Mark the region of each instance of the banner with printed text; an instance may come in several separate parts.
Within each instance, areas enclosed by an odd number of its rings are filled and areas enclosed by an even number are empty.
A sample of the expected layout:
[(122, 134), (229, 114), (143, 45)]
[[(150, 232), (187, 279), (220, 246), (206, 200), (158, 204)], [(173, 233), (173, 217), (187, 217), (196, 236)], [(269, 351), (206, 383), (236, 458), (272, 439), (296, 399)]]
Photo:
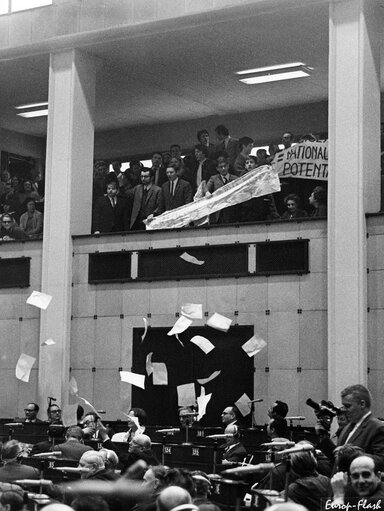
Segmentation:
[(325, 142), (306, 142), (298, 144), (276, 154), (272, 163), (281, 179), (286, 178), (291, 178), (312, 179), (326, 181), (328, 178), (328, 144), (326, 140)]

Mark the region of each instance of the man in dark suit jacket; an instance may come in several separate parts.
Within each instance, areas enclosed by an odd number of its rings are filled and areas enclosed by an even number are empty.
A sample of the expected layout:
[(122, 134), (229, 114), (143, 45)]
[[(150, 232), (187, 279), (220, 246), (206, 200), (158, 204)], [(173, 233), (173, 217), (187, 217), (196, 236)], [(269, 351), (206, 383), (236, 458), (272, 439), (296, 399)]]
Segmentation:
[(39, 406), (35, 403), (32, 402), (27, 404), (26, 408), (24, 410), (25, 414), (25, 418), (24, 422), (27, 423), (43, 423), (45, 422), (38, 418), (37, 419), (37, 415), (39, 411)]
[(143, 221), (150, 215), (157, 215), (160, 203), (161, 189), (160, 187), (153, 184), (153, 174), (151, 169), (141, 169), (141, 184), (135, 186), (131, 193), (133, 205), (132, 206), (132, 211), (130, 221), (130, 230), (145, 230), (145, 225)]
[(169, 210), (175, 209), (192, 201), (193, 197), (192, 189), (190, 183), (178, 177), (174, 168), (170, 167), (166, 170), (168, 182), (163, 184), (161, 188), (161, 194), (159, 210), (159, 214)]
[(83, 430), (78, 426), (72, 426), (67, 429), (66, 436), (66, 442), (65, 442), (54, 447), (56, 451), (61, 451), (63, 458), (70, 459), (70, 460), (79, 461), (84, 452), (92, 450), (92, 447), (87, 446), (82, 443), (83, 437)]
[[(210, 177), (207, 183), (207, 189), (211, 194), (228, 183), (237, 179), (238, 177), (229, 173), (229, 165), (225, 158), (220, 157), (216, 168), (218, 173)], [(221, 210), (211, 215), (210, 216), (210, 223), (231, 223), (239, 220), (239, 209), (238, 204)]]
[(1, 455), (1, 458), (4, 464), (0, 469), (0, 482), (4, 482), (8, 483), (20, 479), (40, 479), (40, 473), (38, 469), (27, 465), (23, 465), (18, 462), (18, 458), (21, 454), (22, 448), (20, 444), (17, 440), (10, 440), (4, 444)]
[[(345, 388), (341, 393), (342, 407), (345, 412), (348, 423), (338, 437), (338, 446), (344, 445), (348, 443), (362, 448), (367, 454), (371, 454), (374, 459), (376, 464), (379, 469), (384, 469), (384, 422), (373, 417), (371, 411), (371, 396), (369, 390), (362, 385), (356, 384)], [(319, 447), (329, 456), (335, 448), (334, 444), (326, 437), (320, 443)]]
[(215, 129), (216, 134), (219, 141), (216, 147), (216, 153), (220, 153), (225, 152), (228, 154), (229, 162), (230, 167), (233, 168), (234, 163), (240, 151), (239, 143), (238, 139), (233, 138), (229, 136), (229, 131), (226, 126), (222, 125), (218, 125)]
[(129, 216), (128, 201), (126, 197), (118, 196), (118, 182), (114, 179), (107, 183), (107, 193), (105, 196), (97, 198), (95, 201), (93, 215), (93, 233), (108, 232), (117, 232), (129, 230)]
[(246, 450), (244, 446), (240, 441), (240, 432), (238, 426), (232, 423), (228, 425), (225, 429), (225, 435), (232, 435), (232, 437), (227, 437), (225, 445), (221, 446), (223, 450), (221, 462), (224, 464), (229, 463), (241, 463), (247, 455)]
[(195, 159), (190, 168), (186, 172), (183, 178), (188, 181), (191, 185), (193, 192), (195, 192), (202, 181), (207, 182), (211, 176), (217, 174), (216, 166), (214, 161), (208, 159), (208, 148), (200, 144), (194, 147), (194, 153)]

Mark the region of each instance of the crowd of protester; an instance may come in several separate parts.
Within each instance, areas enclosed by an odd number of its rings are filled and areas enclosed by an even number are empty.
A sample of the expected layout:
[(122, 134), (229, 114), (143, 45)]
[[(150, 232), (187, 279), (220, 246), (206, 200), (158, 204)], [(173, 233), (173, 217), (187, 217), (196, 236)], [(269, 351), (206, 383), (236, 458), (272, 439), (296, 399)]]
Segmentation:
[[(226, 125), (218, 125), (215, 130), (217, 145), (212, 143), (209, 132), (204, 129), (197, 131), (196, 144), (191, 152), (183, 157), (180, 145), (172, 144), (169, 150), (164, 152), (157, 151), (152, 154), (150, 166), (146, 167), (138, 160), (130, 160), (129, 167), (123, 171), (121, 162), (117, 160), (111, 163), (112, 172), (107, 162), (99, 160), (94, 163), (93, 197), (93, 233), (133, 230), (144, 230), (154, 217), (191, 202), (196, 198), (212, 193), (226, 184), (263, 165), (270, 164), (277, 153), (292, 146), (296, 141), (292, 132), (284, 132), (280, 142), (270, 144), (269, 149), (258, 149), (255, 157), (251, 154), (254, 143), (253, 139), (247, 136), (238, 139), (231, 137)], [(327, 217), (327, 195), (326, 184), (315, 180), (291, 178), (281, 180), (281, 192), (255, 198), (237, 205), (226, 208), (210, 216), (209, 224), (217, 224), (260, 221), (287, 220), (310, 217)], [(311, 134), (298, 138), (296, 142), (316, 141), (317, 137)]]
[(35, 181), (31, 179), (25, 179), (21, 180), (17, 175), (12, 175), (7, 171), (2, 171), (0, 175), (0, 240), (6, 241), (13, 240), (22, 240), (41, 237), (43, 230), (43, 210), (44, 186), (42, 181)]

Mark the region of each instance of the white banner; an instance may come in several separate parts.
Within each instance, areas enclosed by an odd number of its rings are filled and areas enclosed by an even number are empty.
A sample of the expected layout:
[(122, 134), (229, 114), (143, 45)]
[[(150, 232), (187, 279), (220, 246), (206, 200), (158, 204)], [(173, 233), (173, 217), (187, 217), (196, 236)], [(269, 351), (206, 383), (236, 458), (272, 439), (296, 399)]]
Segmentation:
[(296, 178), (322, 180), (326, 181), (328, 177), (328, 144), (326, 140), (325, 142), (305, 142), (296, 145), (276, 154), (272, 163), (281, 179), (286, 178)]
[(187, 226), (188, 224), (227, 207), (247, 201), (253, 198), (258, 197), (280, 191), (280, 182), (276, 171), (270, 166), (265, 165), (257, 168), (237, 179), (228, 183), (214, 192), (213, 194), (175, 209), (168, 211), (157, 217), (147, 225), (147, 230), (177, 228)]

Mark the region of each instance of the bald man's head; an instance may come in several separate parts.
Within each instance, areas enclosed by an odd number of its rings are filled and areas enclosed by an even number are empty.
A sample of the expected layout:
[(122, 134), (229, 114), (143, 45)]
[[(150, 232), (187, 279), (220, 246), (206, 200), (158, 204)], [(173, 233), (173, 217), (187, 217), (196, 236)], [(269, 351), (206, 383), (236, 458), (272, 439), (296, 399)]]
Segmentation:
[(192, 499), (189, 493), (184, 489), (178, 486), (169, 486), (162, 491), (157, 499), (157, 511), (170, 511), (177, 506), (184, 504), (188, 504), (192, 503)]
[(151, 441), (150, 437), (144, 434), (139, 434), (141, 435), (136, 435), (132, 440), (129, 447), (129, 452), (138, 453), (142, 452), (151, 448)]
[(374, 458), (364, 455), (356, 458), (351, 462), (350, 469), (350, 476), (351, 484), (356, 493), (361, 497), (368, 497), (374, 494), (381, 481), (381, 473), (376, 468)]

